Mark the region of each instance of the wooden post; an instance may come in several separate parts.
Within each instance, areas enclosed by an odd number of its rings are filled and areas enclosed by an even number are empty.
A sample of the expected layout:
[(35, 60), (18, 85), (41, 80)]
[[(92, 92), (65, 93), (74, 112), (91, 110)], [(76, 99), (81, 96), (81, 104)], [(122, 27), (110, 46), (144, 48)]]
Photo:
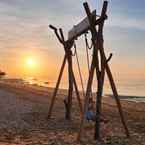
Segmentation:
[(50, 108), (49, 106), (48, 118), (52, 117), (51, 116), (52, 111), (54, 104), (57, 93), (59, 86), (62, 76), (66, 62), (66, 56), (65, 54), (64, 58), (60, 71), (58, 79), (56, 85), (53, 95), (51, 101)]
[[(93, 78), (94, 74), (94, 70), (96, 70), (96, 72), (98, 83), (99, 85), (100, 75), (99, 65), (98, 52), (98, 45), (96, 45), (96, 41), (98, 43), (96, 40), (97, 34), (95, 27), (95, 20), (94, 18), (96, 17), (92, 17), (89, 7), (87, 3), (85, 3), (83, 4), (86, 11), (90, 26), (90, 29), (92, 33), (92, 42), (94, 47), (93, 50), (93, 55), (91, 67), (89, 74), (89, 79), (87, 84), (87, 88), (85, 100), (84, 107), (84, 114), (82, 119), (80, 128), (77, 140), (80, 140), (82, 131), (83, 130), (84, 118), (88, 108), (87, 108), (89, 101), (89, 99), (91, 91)], [(100, 90), (100, 85), (99, 88)]]
[(73, 70), (72, 59), (72, 50), (71, 52), (70, 47), (72, 46), (72, 42), (74, 41), (66, 41), (65, 43), (65, 41), (62, 29), (60, 29), (60, 33), (62, 38), (65, 45), (64, 44), (65, 52), (67, 55), (68, 65), (69, 81), (69, 86), (68, 101), (68, 105), (67, 105), (68, 107), (66, 111), (66, 119), (70, 119), (69, 120), (71, 119), (71, 113), (72, 103), (73, 87), (73, 83), (74, 85), (76, 94), (79, 106), (80, 108), (80, 110), (81, 116), (83, 111), (80, 97), (77, 85), (74, 74)]
[(72, 102), (73, 88), (73, 83), (72, 68), (72, 55), (70, 49), (67, 53), (68, 66), (68, 70), (69, 82), (69, 89), (68, 94), (67, 105), (68, 107), (66, 109), (66, 115), (65, 116), (67, 120), (70, 120), (71, 118), (71, 114)]
[[(94, 138), (98, 140), (100, 139), (100, 124), (101, 118), (102, 102), (103, 86), (104, 85), (105, 69), (105, 63), (106, 63), (102, 57), (100, 57), (101, 65), (101, 72), (98, 79), (98, 90), (97, 95), (96, 110), (96, 118), (95, 129), (95, 133)], [(100, 50), (100, 49), (104, 51), (104, 49), (103, 42), (104, 44), (103, 35), (103, 31), (104, 21), (103, 21), (99, 24), (98, 29), (98, 31), (97, 38), (96, 38), (98, 42), (97, 41), (98, 46), (97, 46), (99, 50)], [(102, 7), (101, 17), (104, 17), (106, 14), (108, 2), (106, 1), (104, 1), (103, 8)]]
[(50, 24), (50, 28), (53, 29), (59, 41), (63, 46), (65, 51), (65, 56), (63, 62), (58, 79), (53, 95), (51, 101), (48, 114), (48, 118), (52, 117), (51, 116), (52, 111), (55, 101), (56, 96), (59, 86), (62, 76), (63, 72), (66, 62), (67, 59), (68, 67), (68, 73), (69, 85), (68, 96), (66, 101), (67, 105), (65, 106), (68, 106), (64, 109), (66, 109), (65, 118), (69, 120), (71, 119), (72, 100), (73, 90), (73, 83), (74, 85), (77, 97), (78, 102), (80, 109), (81, 117), (83, 111), (80, 97), (77, 85), (74, 74), (73, 70), (72, 59), (72, 53), (71, 49), (73, 45), (73, 40), (69, 41), (65, 41), (62, 29), (59, 29), (60, 34), (59, 36), (57, 28), (51, 25)]
[(101, 103), (103, 88), (104, 76), (105, 72), (104, 74), (104, 69), (102, 61), (101, 62), (101, 69), (102, 69), (100, 72), (99, 64), (98, 53), (98, 49), (99, 51), (100, 47), (104, 47), (103, 46), (102, 42), (103, 43), (102, 39), (104, 38), (100, 37), (103, 35), (101, 33), (97, 33), (96, 29), (95, 28), (95, 20), (92, 19), (91, 14), (89, 7), (87, 3), (84, 3), (84, 7), (86, 11), (89, 21), (91, 27), (92, 39), (93, 45), (96, 52), (97, 52), (95, 56), (97, 57), (93, 59), (97, 60), (96, 63), (95, 69), (96, 67), (96, 73), (98, 86), (96, 98), (96, 118), (95, 129), (95, 133), (94, 138), (98, 140), (100, 139), (100, 123), (101, 107)]

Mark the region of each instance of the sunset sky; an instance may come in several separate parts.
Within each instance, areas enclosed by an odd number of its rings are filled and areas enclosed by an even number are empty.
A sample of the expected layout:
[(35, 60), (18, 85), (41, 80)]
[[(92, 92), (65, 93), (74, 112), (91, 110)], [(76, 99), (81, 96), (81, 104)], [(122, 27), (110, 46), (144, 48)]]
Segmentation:
[[(31, 76), (47, 78), (51, 80), (55, 80), (60, 67), (64, 52), (62, 47), (61, 47), (52, 31), (48, 27), (49, 23), (59, 27), (62, 27), (67, 35), (68, 30), (72, 28), (72, 26), (76, 24), (86, 15), (82, 5), (84, 1), (82, 0), (0, 0), (0, 69), (6, 71), (7, 74), (12, 77), (21, 77), (29, 75)], [(113, 73), (116, 77), (128, 79), (145, 79), (145, 0), (110, 0), (108, 10), (108, 19), (106, 22), (104, 35), (105, 41), (105, 45), (106, 55), (109, 56), (109, 53), (114, 53), (111, 63)], [(84, 62), (85, 50), (84, 43), (82, 40), (78, 47), (78, 51), (80, 59), (84, 72), (86, 71), (86, 64)], [(92, 10), (96, 8), (99, 14), (102, 6), (102, 0), (88, 0), (88, 1)], [(31, 59), (34, 61), (31, 63)]]

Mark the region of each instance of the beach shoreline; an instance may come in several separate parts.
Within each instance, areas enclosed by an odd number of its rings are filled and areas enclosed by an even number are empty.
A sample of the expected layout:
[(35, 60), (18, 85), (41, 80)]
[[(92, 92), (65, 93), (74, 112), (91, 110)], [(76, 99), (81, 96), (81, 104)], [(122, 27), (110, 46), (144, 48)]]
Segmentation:
[[(0, 133), (1, 131), (0, 140), (0, 144), (21, 144), (19, 145), (28, 144), (38, 144), (39, 141), (41, 145), (42, 144), (57, 145), (57, 143), (61, 144), (72, 145), (76, 144), (76, 138), (80, 121), (79, 109), (77, 103), (75, 98), (73, 104), (73, 118), (71, 122), (66, 121), (64, 118), (64, 108), (63, 99), (67, 94), (67, 90), (59, 90), (55, 106), (53, 110), (53, 119), (49, 120), (47, 119), (49, 103), (53, 92), (53, 88), (47, 88), (31, 85), (18, 84), (16, 83), (0, 82), (0, 96), (1, 100), (0, 105), (1, 110), (0, 113)], [(110, 122), (107, 124), (108, 132), (110, 133), (105, 136), (112, 138), (112, 142), (117, 138), (125, 142), (130, 145), (134, 144), (145, 143), (144, 139), (145, 139), (145, 104), (121, 100), (121, 102), (125, 117), (130, 131), (133, 138), (129, 139), (125, 139), (124, 131), (121, 124), (119, 115), (117, 109), (116, 103), (114, 99), (110, 97), (103, 97), (103, 106), (102, 115)], [(87, 132), (84, 134), (82, 139), (84, 144), (95, 144), (93, 141), (93, 123), (86, 122), (85, 125)]]

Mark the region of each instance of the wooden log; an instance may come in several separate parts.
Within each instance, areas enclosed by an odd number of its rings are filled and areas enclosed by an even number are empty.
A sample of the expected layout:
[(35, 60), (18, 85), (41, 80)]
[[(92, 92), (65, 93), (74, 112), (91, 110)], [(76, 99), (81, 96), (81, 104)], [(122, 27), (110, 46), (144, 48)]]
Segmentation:
[(66, 119), (69, 120), (71, 119), (71, 115), (72, 103), (73, 87), (73, 77), (72, 70), (73, 72), (72, 67), (72, 53), (70, 49), (71, 49), (71, 45), (67, 44), (67, 43), (70, 43), (72, 42), (66, 41), (68, 42), (66, 43), (63, 33), (63, 30), (61, 29), (59, 29), (61, 37), (61, 38), (63, 42), (65, 53), (67, 57), (68, 67), (68, 74), (69, 86), (68, 93), (67, 104), (65, 116)]
[[(105, 65), (106, 61), (103, 61), (105, 60), (101, 57), (100, 56), (101, 62), (101, 72), (98, 79), (98, 90), (97, 95), (96, 110), (96, 118), (95, 129), (95, 133), (94, 138), (98, 140), (100, 139), (100, 124), (101, 118), (102, 102), (103, 86), (104, 85), (105, 69)], [(103, 38), (103, 31), (104, 21), (103, 21), (99, 24), (98, 29), (98, 30), (97, 39), (96, 37), (98, 44), (97, 42), (98, 46), (97, 46), (99, 50), (100, 50), (100, 49), (104, 51), (104, 47), (103, 44), (104, 43)], [(106, 1), (105, 0), (102, 8), (101, 17), (102, 15), (102, 17), (106, 15), (108, 2)]]
[[(96, 69), (96, 73), (98, 84), (98, 89), (96, 97), (96, 118), (95, 129), (95, 133), (94, 138), (98, 140), (100, 139), (100, 123), (101, 107), (102, 94), (103, 90), (104, 78), (105, 71), (104, 70), (104, 64), (102, 60), (101, 61), (101, 67), (102, 65), (101, 70), (102, 68), (101, 73), (99, 67), (98, 53), (96, 53), (96, 58), (93, 59), (97, 59)], [(92, 38), (93, 44), (95, 48), (94, 49), (98, 52), (99, 49), (102, 49), (103, 45), (102, 37), (99, 36), (102, 36), (101, 31), (99, 32), (101, 33), (97, 33), (94, 22), (94, 20), (91, 15), (89, 7), (87, 3), (84, 3), (84, 7), (86, 11), (87, 17), (88, 17), (91, 28)], [(102, 26), (101, 29), (103, 28)], [(100, 24), (98, 25), (100, 26)], [(100, 29), (100, 27), (98, 28)]]
[[(84, 105), (84, 111), (83, 116), (82, 118), (80, 127), (77, 139), (79, 141), (81, 137), (81, 134), (83, 130), (84, 121), (86, 112), (87, 112), (89, 102), (89, 98), (91, 93), (92, 84), (94, 75), (94, 71), (97, 66), (97, 77), (100, 77), (98, 76), (100, 72), (99, 71), (99, 65), (98, 54), (98, 50), (95, 44), (96, 44), (96, 40), (94, 39), (92, 39), (93, 47), (94, 45), (93, 52), (93, 56), (90, 70), (89, 75), (88, 83), (87, 84), (87, 88)], [(94, 23), (90, 23), (90, 21), (96, 22), (94, 21), (95, 19), (96, 18), (92, 16), (88, 6), (87, 3), (84, 3), (84, 7), (87, 12), (88, 12), (88, 9), (90, 13), (87, 13), (87, 17), (89, 21), (90, 26), (90, 30), (96, 33), (94, 28), (95, 26), (95, 24)], [(96, 34), (95, 34), (93, 38), (96, 37)], [(87, 4), (87, 8), (86, 6)]]
[(51, 102), (50, 105), (48, 114), (48, 118), (50, 118), (52, 113), (52, 111), (54, 104), (57, 93), (57, 92), (59, 88), (60, 83), (64, 69), (66, 62), (66, 60), (67, 58), (65, 54), (64, 58), (60, 71), (58, 79), (56, 85), (54, 92), (52, 96)]
[[(88, 30), (90, 26), (89, 24), (88, 17), (85, 18), (78, 24), (73, 27), (68, 33), (68, 40), (70, 40), (79, 36)], [(96, 10), (95, 10), (91, 13), (94, 17), (95, 16), (96, 19)]]
[[(69, 39), (67, 40), (69, 41), (73, 41), (83, 34), (90, 30), (91, 28), (92, 27), (88, 27), (85, 31), (84, 29), (84, 32), (80, 33), (76, 35), (75, 35)], [(101, 17), (95, 21), (95, 25), (97, 25), (106, 19), (107, 19), (107, 16), (103, 16), (105, 17)]]
[(63, 43), (63, 41), (59, 34), (58, 35), (58, 31), (57, 28), (52, 25), (49, 25), (49, 26), (54, 32), (56, 36), (60, 43)]
[(60, 34), (59, 36), (57, 28), (51, 25), (50, 24), (50, 28), (53, 29), (60, 43), (63, 44), (65, 52), (65, 56), (64, 59), (60, 72), (56, 86), (52, 97), (50, 106), (48, 116), (48, 118), (50, 118), (52, 110), (55, 100), (58, 89), (61, 79), (66, 61), (67, 59), (68, 65), (68, 73), (69, 79), (68, 77), (69, 81), (69, 88), (67, 101), (65, 101), (66, 109), (66, 111), (65, 118), (69, 120), (71, 119), (72, 100), (73, 90), (73, 84), (74, 84), (77, 97), (77, 98), (79, 105), (81, 113), (81, 115), (83, 111), (80, 97), (76, 81), (74, 76), (72, 62), (72, 53), (71, 48), (73, 45), (74, 41), (72, 39), (71, 41), (69, 40), (65, 41), (62, 29), (59, 29)]
[(68, 105), (67, 109), (66, 107), (67, 111), (66, 109), (66, 115), (65, 116), (67, 120), (70, 120), (71, 119), (71, 115), (72, 103), (73, 87), (73, 83), (72, 68), (72, 60), (71, 51), (68, 53), (67, 51), (67, 55), (68, 67), (68, 73), (69, 79), (68, 77), (69, 81), (69, 84), (68, 97), (67, 101)]

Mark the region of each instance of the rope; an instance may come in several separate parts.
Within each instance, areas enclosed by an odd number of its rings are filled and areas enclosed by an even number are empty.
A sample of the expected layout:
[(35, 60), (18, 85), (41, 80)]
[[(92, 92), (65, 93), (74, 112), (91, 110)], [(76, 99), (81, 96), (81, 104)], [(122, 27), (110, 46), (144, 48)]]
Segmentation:
[(88, 49), (92, 49), (93, 45), (93, 43), (91, 43), (90, 47), (88, 41), (87, 37), (87, 33), (84, 34), (85, 38), (86, 45)]
[(76, 43), (74, 42), (75, 55), (76, 57), (78, 68), (80, 79), (82, 88), (83, 96), (85, 96), (84, 86), (83, 81), (81, 70), (79, 61), (78, 56), (77, 50), (76, 47)]
[(90, 65), (89, 54), (88, 49), (90, 49), (88, 44), (87, 35), (85, 32), (85, 38), (86, 50), (87, 61), (88, 69), (88, 73), (90, 70)]
[[(85, 96), (85, 94), (83, 82), (82, 75), (79, 62), (78, 55), (76, 47), (76, 43), (74, 41), (74, 50), (75, 48), (74, 53), (76, 57), (78, 67), (80, 79), (81, 80), (81, 84), (83, 93), (83, 96)], [(91, 47), (89, 47), (86, 33), (85, 32), (85, 36), (86, 48), (87, 59), (88, 69), (89, 73), (90, 71), (90, 63), (88, 49), (91, 49), (93, 45), (91, 43)], [(93, 98), (93, 94), (91, 89), (91, 98)], [(91, 118), (94, 118), (94, 114), (93, 117)], [(93, 103), (93, 100), (92, 101)], [(89, 111), (88, 112), (89, 114)]]
[[(88, 68), (88, 72), (90, 72), (90, 62), (88, 49), (92, 49), (93, 45), (93, 42), (89, 48), (89, 46), (87, 37), (87, 33), (85, 33), (84, 36), (85, 36), (85, 40), (86, 50), (87, 62)], [(93, 98), (92, 88), (91, 91), (91, 97)]]
[(74, 48), (75, 48), (74, 52), (72, 52), (72, 56), (75, 56), (76, 54), (76, 46), (75, 45), (76, 45), (74, 41)]

